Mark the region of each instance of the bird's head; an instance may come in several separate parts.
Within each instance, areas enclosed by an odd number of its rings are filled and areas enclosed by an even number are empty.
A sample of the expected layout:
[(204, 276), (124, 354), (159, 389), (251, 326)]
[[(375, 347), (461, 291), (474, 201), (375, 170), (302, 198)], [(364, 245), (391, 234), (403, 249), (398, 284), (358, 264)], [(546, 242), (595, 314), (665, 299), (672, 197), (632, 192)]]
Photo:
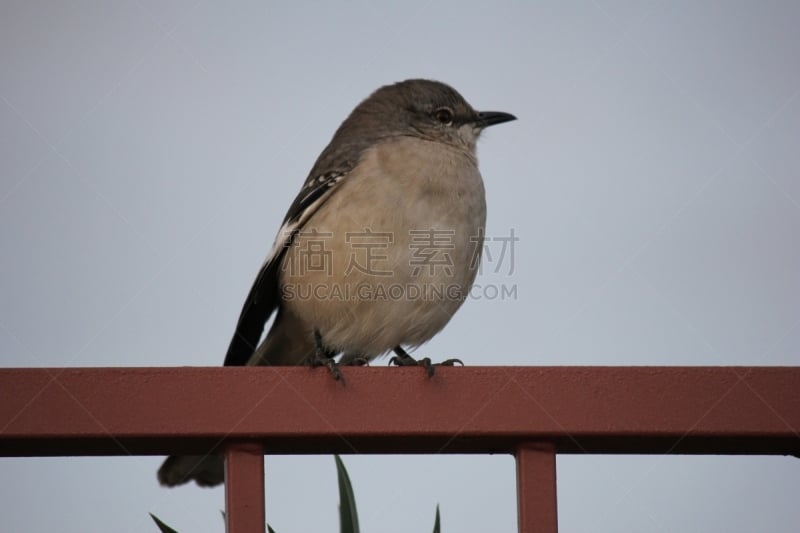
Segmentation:
[(379, 88), (356, 107), (337, 133), (346, 136), (369, 136), (373, 141), (400, 136), (415, 136), (434, 141), (447, 143), (474, 153), (476, 141), (482, 130), (493, 125), (516, 119), (510, 113), (490, 111), (478, 112), (453, 88), (441, 82), (421, 79), (411, 79)]

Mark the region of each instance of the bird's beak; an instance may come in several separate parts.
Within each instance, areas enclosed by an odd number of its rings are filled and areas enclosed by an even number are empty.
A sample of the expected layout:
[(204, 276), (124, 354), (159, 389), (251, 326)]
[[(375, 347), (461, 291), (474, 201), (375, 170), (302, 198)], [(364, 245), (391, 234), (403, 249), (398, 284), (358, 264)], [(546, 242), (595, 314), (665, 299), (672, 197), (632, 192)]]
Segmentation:
[(516, 120), (515, 116), (509, 113), (494, 111), (478, 112), (478, 117), (474, 124), (481, 129), (494, 125)]

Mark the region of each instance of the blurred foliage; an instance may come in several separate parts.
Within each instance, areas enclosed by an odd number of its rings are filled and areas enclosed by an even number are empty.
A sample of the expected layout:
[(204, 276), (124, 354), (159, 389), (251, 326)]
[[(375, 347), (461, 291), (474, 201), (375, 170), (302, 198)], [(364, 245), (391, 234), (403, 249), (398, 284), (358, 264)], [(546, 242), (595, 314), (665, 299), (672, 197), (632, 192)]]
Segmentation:
[[(340, 499), (339, 508), (340, 533), (360, 533), (356, 503), (351, 481), (345, 466), (339, 455), (334, 455), (337, 472)], [(149, 514), (159, 529), (161, 533), (178, 533), (177, 531), (166, 524), (153, 514)], [(439, 507), (437, 503), (433, 533), (440, 533), (440, 516)], [(275, 531), (267, 524), (268, 533), (275, 533)], [(226, 513), (222, 511), (223, 521)]]

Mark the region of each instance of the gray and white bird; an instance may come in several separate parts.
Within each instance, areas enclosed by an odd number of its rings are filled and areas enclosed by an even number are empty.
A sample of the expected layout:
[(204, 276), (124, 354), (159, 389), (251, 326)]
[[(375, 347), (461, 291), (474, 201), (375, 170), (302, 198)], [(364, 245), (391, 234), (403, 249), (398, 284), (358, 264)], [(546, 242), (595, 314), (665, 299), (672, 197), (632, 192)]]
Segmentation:
[[(337, 379), (341, 376), (338, 365), (361, 364), (393, 351), (393, 364), (423, 366), (432, 374), (430, 359), (415, 360), (405, 351), (427, 342), (447, 324), (469, 293), (478, 270), (486, 218), (485, 188), (477, 164), (476, 143), (483, 128), (516, 119), (505, 112), (476, 112), (454, 88), (434, 80), (412, 79), (379, 88), (353, 110), (320, 155), (287, 213), (273, 245), (247, 297), (225, 359), (224, 365), (326, 365)], [(201, 486), (214, 486), (224, 481), (222, 456), (221, 455), (168, 457), (157, 474), (162, 485), (174, 486), (194, 479)], [(267, 320), (277, 313), (266, 338), (259, 344)]]

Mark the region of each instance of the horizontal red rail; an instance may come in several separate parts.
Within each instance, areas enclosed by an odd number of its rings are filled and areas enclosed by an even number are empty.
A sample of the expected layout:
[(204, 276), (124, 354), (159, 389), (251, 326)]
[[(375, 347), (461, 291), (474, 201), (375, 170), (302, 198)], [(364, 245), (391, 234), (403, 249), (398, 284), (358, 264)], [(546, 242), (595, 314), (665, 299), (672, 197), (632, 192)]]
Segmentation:
[(260, 442), (267, 453), (389, 453), (515, 452), (528, 442), (551, 442), (559, 453), (663, 453), (800, 454), (800, 367), (496, 367), (438, 368), (431, 380), (418, 368), (343, 368), (347, 382), (334, 382), (327, 370), (299, 367), (239, 368), (69, 368), (0, 370), (0, 455), (13, 456), (205, 453), (230, 441)]

